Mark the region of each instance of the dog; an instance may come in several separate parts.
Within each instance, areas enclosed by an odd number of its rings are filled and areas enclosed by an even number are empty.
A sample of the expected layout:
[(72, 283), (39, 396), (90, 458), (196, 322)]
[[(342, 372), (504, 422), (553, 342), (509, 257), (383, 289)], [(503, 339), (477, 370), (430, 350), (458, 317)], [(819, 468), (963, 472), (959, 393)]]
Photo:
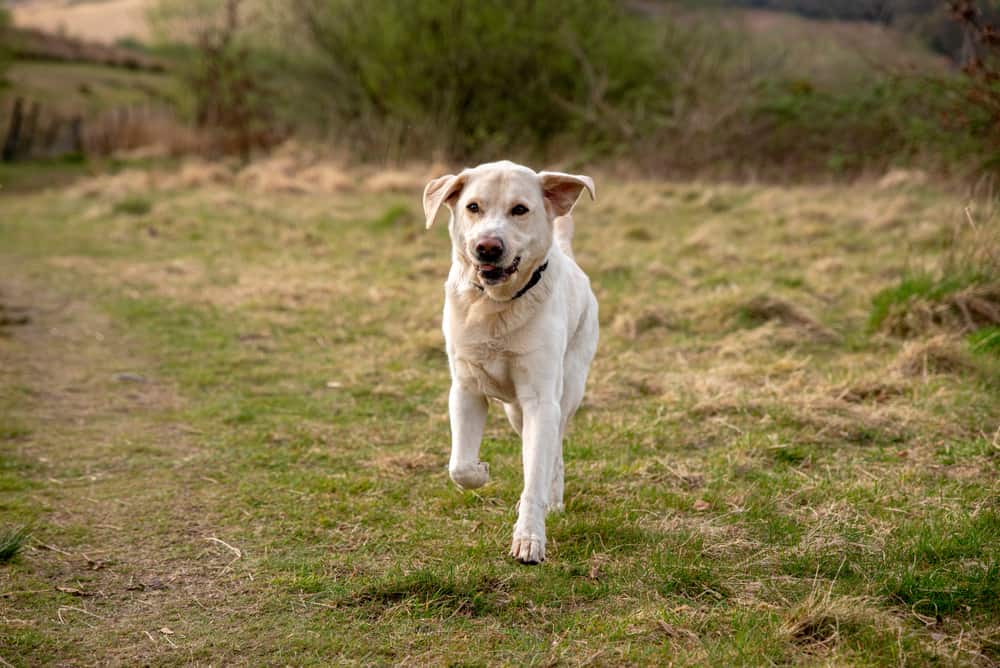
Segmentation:
[(429, 181), (422, 196), (427, 228), (431, 227), (443, 203), (451, 212), (449, 229), (452, 245), (452, 263), (445, 287), (443, 327), (451, 376), (449, 408), (452, 446), (448, 474), (463, 489), (479, 488), (489, 481), (489, 465), (478, 458), (490, 398), (500, 401), (514, 430), (522, 437), (523, 491), (519, 501), (510, 554), (521, 563), (536, 564), (546, 559), (545, 513), (563, 509), (564, 473), (562, 445), (568, 422), (582, 402), (589, 369), (598, 344), (598, 304), (585, 273), (576, 265), (571, 246), (573, 231), (572, 210), (584, 189), (595, 199), (594, 182), (587, 176), (533, 170), (506, 160), (482, 165)]

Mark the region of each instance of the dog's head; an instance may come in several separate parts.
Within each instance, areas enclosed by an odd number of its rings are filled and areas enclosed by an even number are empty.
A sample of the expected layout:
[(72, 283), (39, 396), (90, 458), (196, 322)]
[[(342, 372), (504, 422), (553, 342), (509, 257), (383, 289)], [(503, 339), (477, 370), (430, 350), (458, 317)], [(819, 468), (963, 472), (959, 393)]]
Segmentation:
[(495, 286), (510, 281), (519, 271), (530, 270), (543, 262), (553, 243), (553, 220), (570, 212), (584, 188), (594, 197), (594, 185), (590, 177), (551, 172), (535, 172), (528, 168), (505, 160), (464, 170), (456, 175), (446, 175), (432, 180), (424, 189), (423, 202), (427, 227), (431, 227), (442, 204), (448, 206), (452, 214), (449, 229), (457, 259), (476, 273), (484, 286)]

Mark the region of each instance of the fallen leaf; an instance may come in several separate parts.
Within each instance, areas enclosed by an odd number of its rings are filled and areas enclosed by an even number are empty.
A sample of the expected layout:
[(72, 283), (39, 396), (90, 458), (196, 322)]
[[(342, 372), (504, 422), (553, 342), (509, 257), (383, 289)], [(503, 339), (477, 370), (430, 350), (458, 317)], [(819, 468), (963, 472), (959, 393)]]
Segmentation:
[(159, 629), (159, 632), (165, 635), (174, 635), (174, 631), (167, 627), (163, 627)]
[(695, 501), (693, 505), (693, 509), (700, 512), (708, 510), (711, 508), (711, 504), (704, 500), (700, 499)]

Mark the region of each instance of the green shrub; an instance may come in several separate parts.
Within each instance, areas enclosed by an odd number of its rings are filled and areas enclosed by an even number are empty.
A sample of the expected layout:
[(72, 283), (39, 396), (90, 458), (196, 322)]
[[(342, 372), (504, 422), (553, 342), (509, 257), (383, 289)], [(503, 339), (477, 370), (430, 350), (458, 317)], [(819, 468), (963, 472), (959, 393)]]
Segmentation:
[(437, 150), (460, 157), (505, 149), (525, 154), (569, 138), (577, 145), (600, 150), (669, 122), (682, 91), (679, 84), (688, 81), (702, 51), (718, 51), (711, 40), (697, 37), (698, 30), (681, 31), (668, 21), (644, 19), (612, 0), (568, 0), (554, 4), (528, 0), (485, 0), (476, 3), (448, 0), (421, 2), (372, 3), (359, 0), (317, 0), (301, 4), (302, 16), (320, 56), (315, 63), (320, 88), (329, 93), (329, 107), (354, 145), (375, 146), (394, 136), (404, 145)]

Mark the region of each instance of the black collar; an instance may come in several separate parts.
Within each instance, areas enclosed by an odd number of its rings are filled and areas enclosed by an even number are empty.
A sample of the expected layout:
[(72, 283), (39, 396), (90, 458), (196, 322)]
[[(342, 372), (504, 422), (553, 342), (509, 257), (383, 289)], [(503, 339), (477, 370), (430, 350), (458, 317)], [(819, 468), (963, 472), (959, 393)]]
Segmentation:
[[(529, 281), (509, 300), (512, 301), (524, 295), (541, 280), (542, 274), (546, 269), (548, 265), (548, 260), (534, 271)], [(477, 283), (472, 284), (481, 291), (485, 291), (485, 288), (481, 285)]]

